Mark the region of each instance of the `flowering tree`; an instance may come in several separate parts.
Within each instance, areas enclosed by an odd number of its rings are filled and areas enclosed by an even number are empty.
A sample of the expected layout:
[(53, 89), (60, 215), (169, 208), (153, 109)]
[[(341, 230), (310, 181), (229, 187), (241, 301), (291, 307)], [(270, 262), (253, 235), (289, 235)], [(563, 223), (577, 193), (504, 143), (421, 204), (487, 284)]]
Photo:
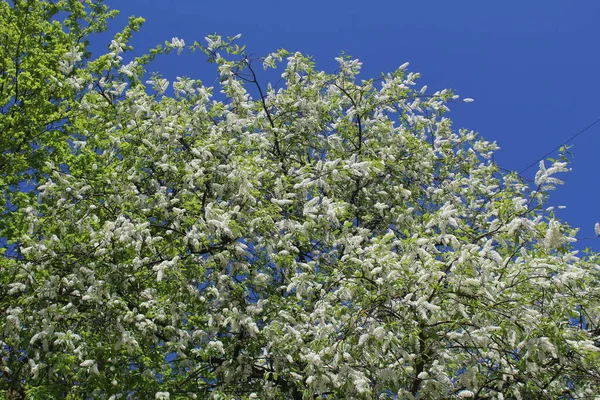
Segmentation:
[[(545, 204), (549, 190), (560, 182), (554, 175), (568, 170), (563, 159), (541, 167), (532, 186), (515, 174), (502, 174), (490, 158), (497, 146), (466, 130), (455, 131), (444, 114), (458, 97), (448, 90), (431, 93), (415, 84), (420, 75), (407, 71), (407, 64), (377, 79), (358, 81), (361, 62), (340, 56), (336, 73), (320, 72), (308, 56), (282, 50), (251, 60), (233, 38), (207, 37), (207, 45), (194, 44), (188, 48), (203, 51), (218, 70), (220, 82), (216, 89), (189, 78), (144, 77), (144, 65), (158, 54), (185, 50), (185, 41), (176, 38), (142, 57), (124, 62), (129, 36), (142, 22), (133, 18), (125, 30), (114, 37), (108, 54), (84, 63), (84, 46), (67, 47), (46, 79), (69, 92), (69, 118), (51, 131), (67, 139), (60, 152), (45, 151), (35, 176), (36, 191), (14, 198), (9, 216), (14, 229), (1, 232), (16, 249), (1, 258), (0, 275), (0, 386), (9, 398), (89, 398), (340, 399), (344, 398), (435, 399), (575, 399), (600, 397), (600, 379), (598, 258), (594, 253), (579, 257), (572, 247), (576, 230), (559, 221)], [(280, 69), (282, 84), (261, 84), (261, 69)]]

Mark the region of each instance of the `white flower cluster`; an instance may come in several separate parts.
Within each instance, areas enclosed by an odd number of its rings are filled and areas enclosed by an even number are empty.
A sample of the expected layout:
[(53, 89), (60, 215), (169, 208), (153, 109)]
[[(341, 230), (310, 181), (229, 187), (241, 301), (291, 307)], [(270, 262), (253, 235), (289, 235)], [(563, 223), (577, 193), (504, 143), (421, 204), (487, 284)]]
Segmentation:
[[(598, 330), (600, 288), (594, 259), (581, 258), (570, 248), (575, 232), (543, 206), (548, 191), (560, 182), (554, 175), (568, 170), (565, 163), (541, 164), (532, 189), (513, 175), (500, 175), (491, 157), (497, 146), (466, 130), (453, 131), (449, 120), (442, 116), (456, 96), (446, 89), (429, 95), (406, 64), (377, 81), (358, 81), (361, 62), (341, 56), (337, 73), (318, 71), (310, 58), (300, 53), (275, 52), (263, 59), (264, 68), (282, 67), (283, 86), (260, 86), (250, 61), (240, 61), (230, 40), (211, 35), (204, 50), (214, 59), (220, 78), (220, 95), (196, 80), (177, 78), (173, 83), (174, 96), (168, 95), (169, 81), (157, 75), (146, 82), (158, 96), (147, 93), (143, 84), (127, 85), (142, 69), (135, 61), (120, 65), (126, 44), (115, 39), (109, 47), (118, 78), (98, 79), (99, 91), (87, 91), (73, 120), (78, 136), (64, 163), (47, 163), (48, 176), (39, 182), (37, 199), (23, 212), (18, 240), (20, 258), (0, 267), (5, 286), (0, 341), (1, 360), (29, 360), (22, 368), (33, 386), (61, 380), (92, 395), (165, 399), (184, 395), (194, 398), (428, 398), (579, 398), (599, 394)], [(68, 52), (61, 67), (68, 74), (82, 55), (76, 47)], [(167, 47), (182, 51), (185, 41), (174, 37)], [(111, 384), (95, 393), (99, 381)]]

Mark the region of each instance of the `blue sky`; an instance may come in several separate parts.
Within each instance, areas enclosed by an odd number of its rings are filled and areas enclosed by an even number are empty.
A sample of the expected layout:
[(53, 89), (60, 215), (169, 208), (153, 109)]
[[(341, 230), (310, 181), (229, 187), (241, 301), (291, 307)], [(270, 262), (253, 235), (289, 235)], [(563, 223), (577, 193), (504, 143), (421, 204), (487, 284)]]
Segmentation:
[[(121, 16), (111, 24), (111, 33), (123, 26), (128, 15), (143, 16), (147, 22), (132, 42), (138, 54), (175, 36), (190, 44), (212, 33), (232, 36), (240, 32), (249, 53), (258, 57), (280, 48), (313, 55), (318, 67), (332, 72), (336, 65), (334, 58), (342, 51), (363, 61), (363, 78), (379, 76), (381, 72), (389, 72), (408, 60), (410, 70), (422, 73), (421, 84), (427, 84), (430, 90), (450, 88), (463, 97), (475, 98), (475, 103), (456, 103), (448, 116), (455, 121), (455, 128), (468, 128), (478, 132), (487, 139), (497, 141), (501, 148), (494, 159), (502, 168), (520, 171), (600, 117), (600, 59), (598, 43), (600, 39), (600, 0), (558, 1), (553, 0), (463, 1), (375, 1), (367, 2), (348, 0), (263, 1), (133, 0), (109, 0), (105, 3), (122, 11)], [(559, 218), (581, 228), (580, 237), (594, 237), (593, 224), (600, 220), (599, 195), (600, 122), (573, 140), (571, 172), (565, 176), (566, 184), (558, 189), (551, 198), (552, 205), (564, 205), (568, 208), (558, 211)], [(213, 67), (206, 63), (202, 53), (158, 58), (151, 68), (170, 78), (185, 75), (201, 79), (214, 77)], [(600, 252), (600, 238), (581, 241), (579, 247), (588, 246)], [(533, 179), (536, 167), (526, 171), (523, 175)]]

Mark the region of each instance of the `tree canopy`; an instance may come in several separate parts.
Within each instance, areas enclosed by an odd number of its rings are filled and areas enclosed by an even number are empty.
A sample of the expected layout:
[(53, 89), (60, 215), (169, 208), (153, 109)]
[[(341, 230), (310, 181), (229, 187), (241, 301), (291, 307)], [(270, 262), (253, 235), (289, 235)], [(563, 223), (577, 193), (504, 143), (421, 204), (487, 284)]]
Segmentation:
[[(465, 129), (455, 130), (445, 114), (459, 97), (450, 90), (430, 91), (406, 65), (368, 81), (358, 78), (362, 63), (345, 55), (337, 58), (337, 71), (323, 72), (304, 54), (278, 50), (263, 57), (250, 57), (236, 37), (207, 36), (205, 44), (175, 38), (139, 57), (130, 57), (128, 41), (144, 20), (134, 17), (112, 40), (107, 53), (93, 59), (88, 49), (90, 35), (103, 31), (114, 13), (98, 1), (17, 1), (0, 3), (0, 106), (0, 184), (4, 197), (0, 235), (6, 241), (0, 261), (0, 385), (5, 398), (206, 399), (584, 399), (600, 397), (600, 291), (597, 254), (574, 250), (576, 229), (557, 219), (547, 197), (569, 166), (564, 158), (541, 163), (533, 184), (500, 169), (491, 158), (498, 146)], [(220, 76), (215, 87), (185, 76), (172, 81), (145, 73), (145, 65), (165, 53), (199, 50)], [(282, 78), (270, 84), (260, 78), (273, 68)]]

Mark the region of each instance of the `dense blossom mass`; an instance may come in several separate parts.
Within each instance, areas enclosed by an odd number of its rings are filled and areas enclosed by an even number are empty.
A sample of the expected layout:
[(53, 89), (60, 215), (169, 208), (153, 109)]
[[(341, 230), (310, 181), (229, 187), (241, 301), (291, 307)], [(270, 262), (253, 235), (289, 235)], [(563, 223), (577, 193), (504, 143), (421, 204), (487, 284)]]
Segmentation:
[[(498, 146), (467, 130), (455, 130), (445, 114), (458, 98), (450, 89), (433, 92), (417, 84), (419, 76), (405, 65), (376, 79), (358, 79), (362, 63), (342, 55), (335, 72), (319, 71), (309, 56), (280, 50), (261, 58), (250, 58), (237, 37), (208, 36), (204, 45), (175, 38), (139, 57), (128, 57), (130, 37), (144, 21), (134, 18), (110, 43), (107, 54), (91, 59), (85, 38), (103, 30), (113, 13), (97, 1), (18, 1), (0, 4), (2, 74), (0, 78), (1, 186), (5, 198), (0, 233), (5, 242), (0, 264), (0, 386), (6, 398), (201, 399), (600, 399), (599, 294), (597, 254), (580, 254), (572, 248), (576, 232), (545, 205), (549, 191), (560, 182), (555, 176), (568, 170), (565, 159), (542, 163), (532, 185), (513, 173), (502, 173), (491, 157)], [(145, 75), (145, 65), (165, 53), (199, 50), (215, 65), (219, 80), (211, 87), (194, 78)], [(275, 71), (279, 80), (269, 85), (260, 78)]]

